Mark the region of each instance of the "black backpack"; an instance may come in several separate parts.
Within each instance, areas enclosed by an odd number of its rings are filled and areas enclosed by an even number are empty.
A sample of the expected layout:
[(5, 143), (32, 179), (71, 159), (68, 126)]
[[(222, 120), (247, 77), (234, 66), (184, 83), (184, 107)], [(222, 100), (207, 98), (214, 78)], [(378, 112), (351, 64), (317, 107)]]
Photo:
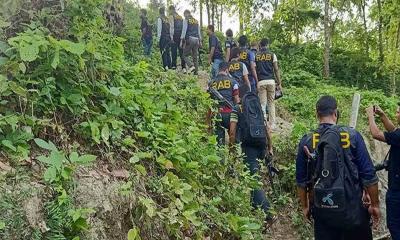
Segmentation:
[(258, 95), (252, 92), (248, 92), (243, 96), (242, 101), (242, 110), (240, 116), (239, 122), (240, 132), (240, 137), (242, 144), (248, 146), (261, 147), (265, 147), (267, 143), (267, 132), (263, 113), (262, 109)]
[(362, 216), (366, 213), (362, 203), (362, 188), (358, 176), (358, 172), (353, 162), (351, 162), (349, 153), (350, 149), (344, 149), (342, 146), (340, 130), (344, 129), (337, 126), (330, 126), (320, 133), (320, 139), (316, 149), (316, 157), (315, 168), (313, 177), (314, 189), (313, 187), (314, 194), (312, 208), (313, 217), (317, 221), (321, 221), (330, 226), (343, 229), (350, 229), (361, 224), (366, 219)]

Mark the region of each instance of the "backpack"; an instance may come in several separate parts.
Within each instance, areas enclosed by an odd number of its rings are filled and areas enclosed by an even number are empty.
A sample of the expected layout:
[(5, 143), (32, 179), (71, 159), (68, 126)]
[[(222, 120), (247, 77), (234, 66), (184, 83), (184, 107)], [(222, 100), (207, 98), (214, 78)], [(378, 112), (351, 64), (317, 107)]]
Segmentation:
[(248, 92), (243, 96), (242, 101), (242, 109), (239, 121), (240, 133), (240, 137), (242, 144), (248, 146), (261, 147), (265, 147), (267, 144), (267, 135), (265, 121), (264, 116), (258, 95), (252, 92)]
[(313, 177), (314, 191), (313, 197), (312, 210), (313, 216), (316, 221), (321, 221), (330, 226), (342, 229), (350, 229), (361, 224), (364, 219), (362, 199), (362, 188), (358, 176), (358, 172), (348, 153), (351, 150), (342, 148), (340, 127), (336, 126), (330, 126), (323, 131), (320, 135), (319, 143), (316, 148), (316, 159)]

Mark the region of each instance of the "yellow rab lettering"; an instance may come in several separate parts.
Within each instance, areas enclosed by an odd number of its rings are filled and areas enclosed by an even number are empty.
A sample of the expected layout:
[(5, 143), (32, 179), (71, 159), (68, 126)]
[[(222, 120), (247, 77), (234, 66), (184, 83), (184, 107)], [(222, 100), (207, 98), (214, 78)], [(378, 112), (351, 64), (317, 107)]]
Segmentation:
[(229, 66), (229, 71), (231, 72), (232, 71), (236, 71), (240, 69), (240, 64), (238, 63), (234, 63)]
[(224, 80), (217, 82), (213, 82), (212, 84), (212, 88), (216, 89), (217, 90), (223, 89), (227, 89), (231, 88), (231, 81), (229, 80)]
[[(340, 133), (342, 146), (345, 149), (349, 148), (351, 146), (350, 135), (350, 134), (346, 132), (342, 132)], [(312, 148), (315, 150), (319, 142), (320, 138), (320, 134), (316, 133), (315, 132), (312, 136)]]
[(345, 148), (345, 149), (350, 147), (351, 146), (350, 137), (349, 133), (345, 132), (342, 132), (340, 133), (341, 137), (342, 147)]
[(256, 61), (271, 61), (272, 57), (272, 56), (271, 54), (267, 54), (263, 53), (265, 54), (260, 54), (256, 55)]
[(240, 53), (240, 59), (242, 60), (246, 60), (247, 58), (247, 52), (244, 51)]
[(193, 25), (197, 25), (198, 23), (198, 21), (192, 18), (188, 20), (189, 24)]

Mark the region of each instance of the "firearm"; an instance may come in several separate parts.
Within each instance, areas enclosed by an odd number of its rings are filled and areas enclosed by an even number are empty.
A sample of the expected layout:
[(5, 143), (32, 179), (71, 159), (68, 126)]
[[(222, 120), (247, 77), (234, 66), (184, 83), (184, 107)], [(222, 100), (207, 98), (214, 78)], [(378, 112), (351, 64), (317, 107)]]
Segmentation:
[(235, 108), (232, 103), (227, 100), (215, 89), (211, 87), (209, 87), (209, 91), (218, 101), (223, 103), (230, 107), (233, 111)]
[(389, 160), (390, 150), (386, 155), (385, 159), (380, 163), (374, 166), (376, 172), (383, 170), (388, 170)]
[(269, 181), (273, 190), (275, 190), (273, 182), (273, 179), (280, 174), (280, 170), (276, 167), (275, 168), (274, 163), (273, 156), (268, 154), (265, 157), (265, 163), (267, 167), (268, 173), (268, 175)]

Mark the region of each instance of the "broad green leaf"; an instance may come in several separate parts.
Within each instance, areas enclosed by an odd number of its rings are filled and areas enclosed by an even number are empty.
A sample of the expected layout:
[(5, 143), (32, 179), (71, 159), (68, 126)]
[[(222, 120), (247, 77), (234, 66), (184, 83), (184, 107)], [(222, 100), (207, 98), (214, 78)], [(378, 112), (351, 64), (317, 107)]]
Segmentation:
[(80, 42), (79, 43), (75, 43), (68, 40), (60, 40), (59, 43), (60, 46), (65, 50), (71, 53), (76, 55), (80, 55), (84, 53), (85, 49), (85, 44)]
[(100, 144), (100, 135), (99, 124), (96, 122), (90, 122), (90, 124), (92, 139), (98, 144)]
[(60, 62), (59, 49), (59, 48), (58, 46), (55, 50), (54, 56), (52, 61), (51, 65), (53, 69), (56, 69)]
[(148, 138), (150, 136), (150, 132), (142, 131), (138, 131), (134, 132), (136, 133), (138, 137), (144, 138)]
[(8, 82), (7, 78), (3, 75), (0, 75), (0, 94), (6, 92), (8, 89)]
[(7, 224), (3, 221), (0, 221), (0, 230), (1, 230), (5, 229), (6, 225)]
[(40, 162), (45, 163), (49, 165), (52, 165), (52, 163), (50, 159), (48, 157), (44, 156), (40, 156), (37, 158)]
[(61, 169), (63, 164), (66, 160), (64, 154), (62, 152), (56, 151), (52, 151), (49, 157), (49, 159), (51, 162), (52, 166), (59, 170)]
[(52, 151), (58, 151), (57, 147), (51, 142), (52, 141), (47, 142), (39, 138), (35, 138), (34, 141), (38, 146), (44, 149)]
[(81, 156), (80, 156), (77, 162), (77, 163), (84, 164), (88, 164), (96, 160), (97, 156), (93, 155), (83, 155)]
[(101, 132), (101, 138), (102, 138), (104, 142), (108, 142), (110, 136), (110, 132), (108, 124), (105, 124), (102, 129)]
[(72, 152), (69, 157), (69, 160), (72, 162), (78, 162), (79, 160), (79, 156), (77, 152)]
[(6, 42), (2, 41), (0, 41), (0, 52), (2, 53), (6, 53), (7, 51), (10, 47)]
[(26, 72), (26, 67), (24, 63), (22, 61), (19, 65), (19, 68), (23, 74), (24, 73)]
[(45, 171), (44, 176), (45, 181), (50, 182), (52, 182), (56, 180), (57, 176), (57, 171), (55, 167), (52, 166), (50, 167)]
[(195, 213), (197, 212), (189, 210), (183, 212), (183, 217), (184, 215), (186, 219), (190, 221), (193, 225), (198, 226), (202, 225), (201, 224), (201, 222), (198, 218)]
[(156, 214), (156, 209), (155, 202), (150, 198), (143, 198), (141, 196), (139, 201), (145, 206), (146, 210), (146, 214), (151, 218), (155, 216)]
[(0, 66), (1, 66), (5, 65), (8, 61), (8, 59), (9, 58), (0, 56)]
[(18, 150), (16, 148), (10, 140), (2, 140), (2, 145), (13, 151), (14, 151)]
[(135, 167), (136, 170), (143, 175), (146, 175), (147, 173), (147, 172), (144, 166), (140, 164), (136, 164)]
[(135, 228), (129, 230), (128, 233), (128, 240), (141, 240), (141, 238), (139, 234), (139, 231), (137, 227), (133, 227)]
[(22, 87), (15, 82), (14, 81), (10, 81), (9, 84), (10, 89), (9, 87), (9, 89), (13, 91), (16, 94), (20, 96), (25, 97), (27, 96), (27, 90)]
[(110, 93), (115, 96), (119, 96), (121, 93), (119, 88), (115, 87), (111, 87), (110, 89)]
[(22, 61), (31, 62), (37, 59), (38, 58), (39, 50), (39, 46), (36, 44), (26, 44), (19, 49), (20, 53), (20, 56)]

